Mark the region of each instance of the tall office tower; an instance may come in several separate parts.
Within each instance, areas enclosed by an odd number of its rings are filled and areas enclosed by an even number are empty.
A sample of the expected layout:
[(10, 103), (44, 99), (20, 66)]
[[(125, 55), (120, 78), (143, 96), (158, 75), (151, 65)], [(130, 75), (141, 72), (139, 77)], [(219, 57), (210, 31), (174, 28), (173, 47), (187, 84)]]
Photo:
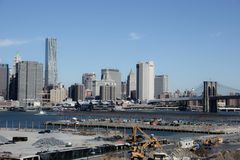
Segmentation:
[(75, 84), (70, 86), (68, 92), (68, 97), (72, 98), (73, 101), (84, 100), (85, 98), (85, 87), (84, 85), (75, 83)]
[(24, 105), (25, 106), (35, 101), (41, 101), (42, 99), (43, 79), (43, 64), (37, 62), (31, 61), (24, 61), (17, 63), (16, 69), (17, 87), (18, 85), (17, 93), (17, 97), (20, 103), (20, 105)]
[(48, 38), (46, 39), (45, 58), (45, 87), (52, 86), (56, 86), (57, 84), (57, 58), (56, 60), (57, 52), (57, 39), (55, 38)]
[(127, 95), (126, 97), (127, 91), (127, 83), (125, 82), (121, 82), (121, 95), (122, 99), (126, 99)]
[(86, 90), (91, 90), (92, 92), (92, 89), (93, 81), (96, 80), (96, 74), (94, 73), (84, 73), (82, 76), (82, 84), (84, 84)]
[(14, 76), (15, 78), (16, 70), (16, 64), (22, 61), (21, 57), (19, 53), (20, 52), (17, 52), (14, 58), (12, 71), (11, 75), (13, 75), (10, 77)]
[(4, 97), (5, 100), (8, 99), (9, 91), (9, 68), (8, 64), (0, 64), (0, 96)]
[(13, 63), (12, 69), (10, 71), (10, 75), (9, 90), (9, 99), (13, 100), (17, 100), (17, 87), (18, 89), (17, 83), (16, 72), (17, 68), (16, 70), (17, 63), (21, 62), (22, 60), (20, 55), (19, 52), (17, 52), (14, 58)]
[(132, 95), (134, 94), (132, 93), (136, 91), (136, 77), (135, 73), (131, 70), (127, 78), (127, 95), (128, 97), (134, 99), (132, 98), (136, 98)]
[(100, 86), (100, 99), (104, 101), (111, 100), (116, 100), (115, 93), (115, 85), (111, 85), (108, 84)]
[(111, 80), (115, 81), (116, 84), (115, 93), (116, 98), (119, 98), (120, 100), (121, 96), (121, 74), (118, 69), (102, 69), (101, 72), (101, 77), (102, 81), (103, 79), (107, 80)]
[(154, 99), (154, 79), (155, 75), (154, 70), (154, 62), (152, 61), (148, 61), (150, 62), (139, 62), (136, 66), (137, 73), (136, 77), (137, 83), (137, 99), (141, 100), (142, 101), (146, 101), (152, 99)]
[(154, 88), (154, 97), (158, 99), (159, 99), (161, 94), (169, 92), (168, 91), (168, 75), (157, 75), (155, 76), (154, 85), (155, 85)]

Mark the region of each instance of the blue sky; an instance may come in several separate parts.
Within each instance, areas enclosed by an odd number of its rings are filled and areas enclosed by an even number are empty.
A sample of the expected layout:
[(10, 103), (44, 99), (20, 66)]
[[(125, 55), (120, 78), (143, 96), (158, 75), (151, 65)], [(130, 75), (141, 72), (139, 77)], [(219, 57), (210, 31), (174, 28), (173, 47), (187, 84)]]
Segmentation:
[(45, 53), (44, 39), (47, 37), (56, 37), (58, 41), (58, 60), (59, 80), (67, 85), (77, 82), (81, 82), (81, 75), (85, 72), (95, 72), (99, 79), (101, 68), (117, 68), (121, 71), (123, 80), (125, 80), (131, 68), (135, 70), (136, 63), (141, 60), (145, 61), (154, 60), (156, 67), (155, 74), (168, 74), (170, 79), (170, 88), (173, 90), (178, 89), (186, 89), (198, 86), (204, 80), (215, 80), (232, 87), (240, 89), (240, 0), (234, 0), (164, 0), (64, 0), (43, 0), (39, 1), (35, 0), (0, 0), (0, 62), (12, 65), (13, 58), (16, 52), (19, 51), (23, 60), (34, 60), (44, 63)]

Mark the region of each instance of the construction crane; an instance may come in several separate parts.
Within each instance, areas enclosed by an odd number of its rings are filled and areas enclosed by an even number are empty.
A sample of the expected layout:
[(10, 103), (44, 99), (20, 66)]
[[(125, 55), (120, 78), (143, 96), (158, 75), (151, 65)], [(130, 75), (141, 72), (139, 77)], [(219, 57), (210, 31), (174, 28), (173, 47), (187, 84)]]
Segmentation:
[[(131, 160), (138, 159), (140, 160), (144, 158), (145, 156), (145, 151), (147, 147), (158, 148), (162, 149), (162, 147), (157, 139), (157, 138), (154, 137), (154, 135), (148, 136), (142, 129), (137, 126), (133, 126), (132, 133), (132, 139), (131, 156)], [(137, 143), (137, 131), (140, 131), (143, 135), (145, 138), (145, 142), (143, 143)]]

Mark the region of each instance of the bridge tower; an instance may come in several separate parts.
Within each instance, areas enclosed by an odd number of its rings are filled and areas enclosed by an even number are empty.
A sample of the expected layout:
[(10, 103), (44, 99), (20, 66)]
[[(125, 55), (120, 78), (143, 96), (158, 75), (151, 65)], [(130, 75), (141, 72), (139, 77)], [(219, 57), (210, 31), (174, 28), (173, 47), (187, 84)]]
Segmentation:
[(217, 96), (217, 82), (213, 81), (204, 81), (203, 84), (204, 82), (203, 98), (203, 112), (217, 112), (217, 101), (215, 100), (210, 100), (210, 97), (213, 96)]

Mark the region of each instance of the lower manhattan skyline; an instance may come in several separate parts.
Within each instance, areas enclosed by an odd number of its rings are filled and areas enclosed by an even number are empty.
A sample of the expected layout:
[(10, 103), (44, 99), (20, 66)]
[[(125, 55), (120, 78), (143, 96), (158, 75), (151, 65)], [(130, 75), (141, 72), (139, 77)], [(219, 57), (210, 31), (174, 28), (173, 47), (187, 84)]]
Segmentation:
[(238, 76), (237, 69), (240, 68), (240, 45), (238, 44), (240, 40), (240, 21), (239, 17), (240, 13), (240, 2), (235, 0), (205, 1), (198, 2), (186, 1), (175, 1), (175, 6), (169, 1), (153, 1), (150, 4), (145, 1), (119, 1), (113, 2), (109, 0), (99, 1), (72, 1), (68, 3), (65, 1), (36, 2), (28, 1), (8, 1), (0, 0), (0, 17), (2, 21), (0, 29), (0, 63), (8, 64), (12, 68), (13, 58), (18, 51), (24, 61), (37, 61), (44, 64), (45, 58), (45, 38), (50, 37), (55, 37), (58, 42), (57, 56), (58, 72), (59, 81), (68, 86), (75, 83), (81, 83), (83, 73), (95, 72), (99, 80), (102, 68), (110, 68), (119, 69), (122, 75), (122, 81), (126, 81), (128, 73), (132, 69), (136, 73), (136, 64), (140, 61), (155, 61), (155, 75), (165, 74), (169, 76), (169, 88), (173, 91), (177, 89), (183, 90), (198, 86), (205, 80), (214, 80), (234, 88), (240, 89), (240, 76)]
[(103, 0), (0, 0), (0, 142), (0, 159), (29, 160), (73, 160), (77, 159), (98, 160), (180, 160), (186, 159), (239, 160), (240, 154), (240, 77), (238, 71), (240, 67), (240, 0)]

